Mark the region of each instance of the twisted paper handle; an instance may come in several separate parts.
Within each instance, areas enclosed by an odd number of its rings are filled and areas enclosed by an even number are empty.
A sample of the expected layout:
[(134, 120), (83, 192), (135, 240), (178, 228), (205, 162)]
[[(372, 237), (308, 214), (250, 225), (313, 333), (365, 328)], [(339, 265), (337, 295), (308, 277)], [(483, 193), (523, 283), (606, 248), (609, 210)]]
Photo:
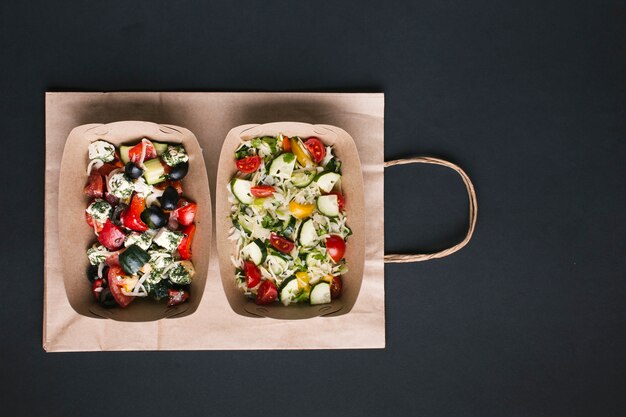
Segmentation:
[(460, 175), (464, 182), (469, 196), (469, 228), (466, 236), (461, 242), (451, 247), (438, 252), (427, 254), (385, 254), (384, 259), (385, 263), (401, 263), (418, 262), (445, 257), (463, 248), (470, 241), (474, 231), (477, 218), (478, 209), (476, 192), (470, 179), (466, 173), (458, 166), (450, 162), (441, 159), (429, 157), (415, 157), (413, 158), (385, 161), (384, 168), (400, 165), (415, 163), (433, 164), (447, 167), (452, 169)]

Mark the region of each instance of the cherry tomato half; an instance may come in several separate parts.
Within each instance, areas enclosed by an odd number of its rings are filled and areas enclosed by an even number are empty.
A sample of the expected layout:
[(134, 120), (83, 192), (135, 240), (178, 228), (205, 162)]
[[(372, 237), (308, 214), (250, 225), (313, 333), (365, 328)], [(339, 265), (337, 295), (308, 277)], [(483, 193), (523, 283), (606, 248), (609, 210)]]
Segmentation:
[(283, 237), (276, 234), (273, 231), (270, 235), (270, 242), (273, 247), (277, 250), (283, 253), (289, 253), (293, 250), (294, 246), (294, 242), (291, 241)]
[(251, 187), (250, 191), (251, 193), (254, 197), (263, 198), (271, 196), (275, 191), (275, 189), (273, 186), (263, 185), (258, 185), (260, 186), (255, 186)]
[(273, 282), (269, 280), (265, 280), (260, 286), (257, 291), (256, 300), (255, 299), (256, 304), (262, 305), (269, 304), (277, 300), (278, 296), (278, 291), (276, 286)]
[(249, 261), (244, 261), (244, 271), (246, 278), (246, 285), (248, 288), (252, 288), (256, 287), (259, 283), (261, 279), (261, 273), (258, 267), (253, 262)]
[(145, 147), (145, 154), (144, 161), (156, 158), (157, 157), (157, 153), (152, 143), (147, 143), (142, 141), (136, 145), (131, 148), (128, 153), (129, 159), (132, 162), (136, 164), (138, 163), (141, 157), (142, 151), (142, 147)]
[(326, 248), (328, 254), (335, 263), (338, 263), (343, 257), (345, 253), (346, 246), (344, 240), (340, 236), (336, 235), (330, 235), (326, 240)]
[(312, 137), (308, 139), (304, 142), (306, 147), (315, 161), (318, 165), (325, 157), (325, 148), (322, 142), (318, 138)]
[(328, 194), (331, 195), (335, 195), (337, 196), (338, 206), (340, 211), (343, 212), (345, 211), (345, 198), (341, 193), (337, 192), (332, 192)]
[(260, 165), (261, 159), (257, 154), (253, 156), (249, 156), (238, 160), (236, 162), (237, 169), (243, 173), (250, 173), (254, 172), (258, 169)]

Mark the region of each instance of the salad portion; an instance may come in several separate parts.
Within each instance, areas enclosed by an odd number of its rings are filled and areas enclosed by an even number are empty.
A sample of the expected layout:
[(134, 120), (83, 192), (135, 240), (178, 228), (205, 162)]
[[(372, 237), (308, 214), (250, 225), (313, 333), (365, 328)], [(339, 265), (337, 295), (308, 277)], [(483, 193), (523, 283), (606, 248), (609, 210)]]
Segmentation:
[(279, 302), (286, 306), (293, 304), (325, 304), (340, 296), (342, 289), (342, 276), (348, 271), (344, 257), (347, 238), (353, 233), (346, 223), (345, 200), (341, 191), (341, 162), (333, 152), (333, 147), (325, 144), (318, 138), (287, 137), (281, 134), (275, 137), (258, 137), (241, 143), (235, 151), (235, 161), (237, 172), (228, 185), (232, 225), (229, 236), (236, 249), (231, 261), (236, 269), (235, 276), (237, 285), (245, 295), (261, 305)]
[(192, 258), (191, 246), (196, 229), (194, 221), (197, 210), (197, 204), (183, 197), (182, 179), (188, 174), (189, 158), (183, 146), (178, 144), (157, 143), (144, 138), (137, 144), (117, 147), (103, 140), (97, 140), (88, 146), (89, 164), (87, 168), (88, 181), (83, 192), (90, 200), (85, 211), (86, 222), (93, 230), (97, 240), (86, 250), (90, 265), (87, 276), (92, 285), (92, 294), (100, 304), (107, 307), (117, 306), (125, 308), (137, 298), (148, 297), (158, 301), (166, 299), (168, 307), (184, 303), (189, 297), (189, 287), (195, 274)]

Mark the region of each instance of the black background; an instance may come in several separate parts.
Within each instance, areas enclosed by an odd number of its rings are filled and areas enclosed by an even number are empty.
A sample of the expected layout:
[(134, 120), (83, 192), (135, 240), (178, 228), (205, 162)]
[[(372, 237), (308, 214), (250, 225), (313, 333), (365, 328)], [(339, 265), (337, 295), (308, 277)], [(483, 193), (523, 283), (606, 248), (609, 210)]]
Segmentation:
[[(626, 9), (623, 1), (471, 1), (439, 0), (407, 2), (169, 2), (3, 2), (0, 6), (0, 113), (2, 132), (2, 191), (0, 363), (2, 408), (11, 415), (49, 416), (122, 415), (342, 416), (357, 415), (471, 416), (626, 416), (626, 197), (625, 140)], [(384, 91), (386, 95), (385, 157), (389, 159), (416, 154), (442, 156), (462, 165), (474, 180), (479, 198), (479, 218), (475, 237), (466, 249), (444, 260), (386, 267), (387, 349), (344, 351), (154, 352), (45, 354), (41, 348), (43, 259), (44, 91), (53, 91)], [(386, 251), (436, 250), (462, 239), (466, 225), (466, 194), (456, 174), (437, 167), (410, 166), (386, 172)]]

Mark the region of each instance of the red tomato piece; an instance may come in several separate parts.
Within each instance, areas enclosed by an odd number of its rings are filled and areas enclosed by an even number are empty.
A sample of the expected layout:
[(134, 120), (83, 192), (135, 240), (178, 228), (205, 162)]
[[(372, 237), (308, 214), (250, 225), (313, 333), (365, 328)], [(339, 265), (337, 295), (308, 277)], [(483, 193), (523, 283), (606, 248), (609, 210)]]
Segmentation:
[(276, 234), (273, 231), (270, 235), (270, 242), (273, 247), (277, 250), (283, 253), (289, 253), (294, 249), (295, 243), (283, 237)]
[(282, 144), (283, 148), (283, 151), (287, 153), (291, 152), (292, 149), (290, 140), (287, 136), (283, 136), (283, 140)]
[(103, 190), (104, 184), (102, 176), (96, 171), (91, 171), (93, 172), (89, 175), (88, 182), (83, 191), (84, 194), (90, 197), (102, 198), (103, 194)]
[(110, 267), (121, 267), (120, 263), (119, 262), (119, 253), (115, 253), (111, 255), (110, 255), (105, 259), (105, 263)]
[(344, 257), (346, 247), (345, 242), (340, 236), (336, 235), (330, 235), (326, 240), (326, 248), (328, 254), (335, 263), (337, 263)]
[(193, 202), (189, 202), (183, 199), (180, 199), (175, 210), (175, 215), (180, 225), (187, 226), (194, 222), (194, 219), (197, 212), (197, 204)]
[(107, 219), (98, 237), (98, 241), (108, 249), (111, 250), (115, 250), (121, 247), (124, 243), (125, 235), (123, 231), (119, 227), (112, 223), (110, 219)]
[(94, 281), (92, 285), (92, 292), (97, 301), (100, 297), (100, 293), (104, 290), (104, 280), (100, 278), (99, 278), (95, 280)]
[(138, 165), (139, 160), (140, 160), (143, 148), (145, 147), (145, 154), (144, 161), (156, 158), (157, 157), (157, 153), (152, 143), (148, 143), (142, 141), (136, 145), (131, 148), (128, 153), (130, 161)]
[(95, 232), (100, 233), (104, 225), (101, 223), (94, 220), (93, 221), (93, 217), (86, 212), (85, 213), (85, 218), (88, 225), (93, 229), (94, 229), (94, 223), (95, 225)]
[(120, 218), (122, 225), (130, 230), (142, 232), (148, 230), (148, 226), (141, 220), (141, 213), (146, 209), (145, 199), (141, 197), (136, 193), (132, 198), (129, 208), (125, 210), (121, 213)]
[(341, 212), (345, 211), (345, 198), (341, 193), (337, 192), (332, 192), (328, 194), (331, 195), (336, 195), (337, 197), (337, 198), (339, 209)]
[(236, 162), (237, 169), (243, 173), (250, 173), (254, 172), (258, 169), (260, 165), (261, 159), (257, 154), (253, 156), (249, 156), (238, 160)]
[(256, 287), (259, 283), (261, 279), (261, 273), (258, 267), (253, 262), (249, 261), (244, 261), (244, 271), (246, 278), (246, 284), (248, 288), (252, 288)]
[(251, 187), (250, 191), (252, 195), (256, 197), (263, 198), (271, 196), (275, 192), (275, 188), (273, 186), (263, 185), (257, 185), (259, 186), (255, 186)]
[(188, 292), (181, 289), (180, 290), (170, 289), (172, 288), (168, 289), (168, 301), (167, 306), (169, 307), (178, 305), (183, 303), (189, 298), (189, 294)]
[(192, 255), (192, 251), (191, 247), (193, 239), (195, 234), (196, 228), (195, 224), (191, 224), (183, 228), (182, 231), (185, 235), (181, 241), (178, 247), (178, 251), (180, 256), (183, 260), (187, 260), (191, 259)]
[(120, 307), (124, 308), (128, 306), (136, 297), (128, 296), (122, 293), (123, 278), (124, 274), (122, 269), (118, 266), (110, 266), (108, 273), (108, 284), (113, 297)]
[(342, 287), (342, 282), (340, 277), (338, 276), (333, 276), (333, 278), (330, 284), (331, 299), (335, 299), (337, 298), (341, 295)]
[(104, 165), (100, 167), (97, 171), (100, 175), (105, 177), (110, 174), (110, 172), (114, 170), (119, 168), (119, 167), (112, 163), (105, 163)]
[(265, 280), (260, 286), (257, 291), (256, 300), (255, 299), (256, 304), (262, 305), (269, 304), (277, 300), (278, 296), (278, 291), (276, 286), (273, 282), (269, 280)]
[(317, 164), (319, 163), (324, 159), (325, 155), (325, 148), (323, 144), (319, 139), (315, 137), (311, 137), (304, 142), (304, 144)]

